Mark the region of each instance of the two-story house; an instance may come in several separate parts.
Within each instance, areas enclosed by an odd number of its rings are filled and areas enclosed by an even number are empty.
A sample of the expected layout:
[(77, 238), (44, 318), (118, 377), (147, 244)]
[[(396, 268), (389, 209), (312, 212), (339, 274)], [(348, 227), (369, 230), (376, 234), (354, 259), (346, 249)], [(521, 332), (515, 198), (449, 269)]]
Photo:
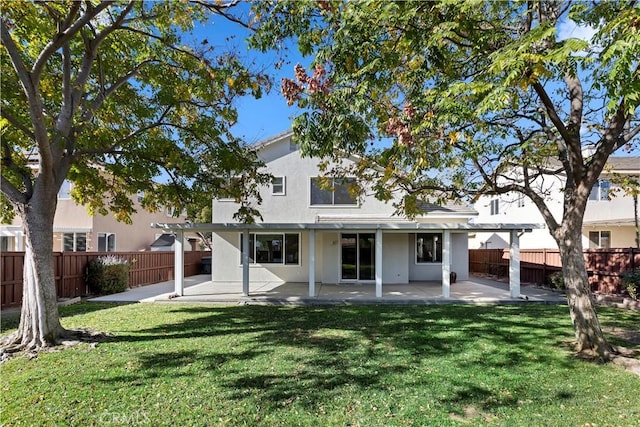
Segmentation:
[[(72, 200), (70, 194), (72, 183), (65, 180), (58, 194), (58, 202), (54, 220), (54, 251), (92, 252), (139, 251), (154, 249), (153, 244), (163, 235), (159, 230), (151, 228), (152, 223), (176, 220), (183, 221), (187, 218), (183, 215), (176, 217), (168, 210), (151, 213), (143, 209), (140, 204), (141, 194), (132, 196), (137, 212), (132, 215), (132, 223), (128, 224), (117, 221), (113, 215), (100, 215), (90, 216), (84, 206), (79, 205)], [(20, 218), (16, 216), (11, 224), (0, 224), (0, 251), (24, 251), (24, 236), (22, 224)], [(191, 249), (191, 245), (186, 245), (187, 249)]]
[[(593, 187), (586, 207), (583, 224), (582, 243), (584, 248), (612, 248), (635, 247), (635, 226), (633, 197), (620, 186), (620, 179), (626, 177), (635, 177), (640, 180), (640, 157), (610, 157), (608, 162), (599, 180)], [(535, 223), (543, 223), (543, 217), (530, 199), (518, 194), (507, 194), (498, 196), (483, 196), (473, 205), (478, 214), (474, 221), (485, 224), (516, 221)], [(556, 219), (560, 220), (562, 216), (564, 174), (546, 178), (542, 190), (546, 196), (547, 205)], [(488, 249), (505, 248), (509, 246), (509, 236), (505, 233), (484, 233), (480, 232), (471, 237), (469, 245), (473, 249), (483, 248)], [(528, 233), (521, 238), (520, 247), (526, 249), (557, 248), (557, 244), (546, 228), (541, 228)]]
[[(411, 220), (395, 214), (393, 204), (381, 202), (365, 192), (364, 198), (355, 197), (349, 189), (355, 178), (337, 178), (323, 176), (316, 158), (302, 157), (289, 131), (259, 143), (257, 147), (259, 155), (273, 179), (271, 185), (262, 189), (261, 221), (255, 224), (238, 223), (233, 217), (239, 206), (232, 200), (213, 200), (213, 224), (157, 224), (158, 228), (177, 233), (196, 230), (212, 232), (212, 282), (242, 282), (243, 293), (248, 295), (250, 282), (309, 282), (309, 296), (315, 296), (315, 284), (370, 284), (378, 297), (382, 296), (384, 284), (435, 281), (442, 281), (443, 295), (448, 298), (451, 272), (455, 272), (458, 280), (468, 280), (468, 233), (474, 229), (510, 231), (516, 248), (520, 231), (531, 226), (512, 224), (471, 225), (469, 220), (478, 214), (463, 203), (444, 206), (422, 203), (422, 214)], [(176, 276), (176, 294), (182, 295), (179, 272)], [(182, 263), (177, 257), (176, 268)], [(519, 296), (519, 288), (512, 291)]]

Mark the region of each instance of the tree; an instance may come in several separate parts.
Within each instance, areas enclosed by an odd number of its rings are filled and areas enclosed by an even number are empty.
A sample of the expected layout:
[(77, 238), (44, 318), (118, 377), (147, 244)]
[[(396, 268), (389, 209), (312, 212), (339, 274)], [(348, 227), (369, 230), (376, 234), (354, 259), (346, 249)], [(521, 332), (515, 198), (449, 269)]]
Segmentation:
[[(351, 172), (374, 182), (377, 198), (391, 200), (394, 189), (408, 194), (395, 205), (409, 215), (415, 215), (417, 200), (469, 199), (482, 194), (518, 193), (530, 198), (539, 210), (560, 250), (571, 318), (575, 329), (578, 350), (608, 360), (614, 351), (603, 335), (590, 292), (582, 251), (581, 234), (584, 210), (591, 190), (611, 153), (636, 143), (640, 89), (640, 15), (635, 1), (578, 2), (550, 1), (506, 2), (447, 1), (369, 2), (311, 1), (262, 3), (255, 6), (258, 30), (251, 43), (262, 49), (271, 49), (287, 38), (294, 37), (302, 54), (314, 56), (314, 73), (296, 66), (295, 79), (283, 79), (282, 90), (288, 102), (302, 109), (292, 125), (297, 142), (306, 153), (330, 158), (356, 153), (364, 160)], [(563, 193), (564, 211), (561, 218), (553, 217), (543, 191), (545, 179), (561, 174), (566, 177)], [(572, 23), (596, 33), (587, 41), (558, 33), (562, 25)], [(391, 146), (373, 145), (375, 138), (391, 138)], [(591, 156), (582, 151), (588, 144), (594, 150)]]
[[(268, 178), (258, 172), (258, 158), (228, 131), (238, 117), (231, 101), (245, 93), (258, 97), (270, 81), (259, 72), (250, 71), (234, 53), (216, 52), (208, 39), (197, 40), (193, 31), (198, 25), (203, 33), (214, 14), (235, 20), (230, 11), (236, 2), (128, 2), (88, 1), (5, 2), (1, 11), (2, 122), (2, 169), (0, 179), (4, 219), (17, 212), (23, 223), (26, 241), (23, 302), (19, 330), (2, 340), (2, 351), (34, 350), (51, 345), (67, 334), (59, 322), (53, 266), (53, 222), (58, 192), (65, 178), (73, 182), (72, 197), (93, 213), (113, 211), (118, 219), (128, 221), (133, 210), (130, 195), (144, 190), (143, 207), (152, 211), (167, 205), (181, 211), (184, 206), (194, 203), (209, 205), (212, 195), (231, 195), (244, 203), (238, 215), (245, 218), (257, 213), (249, 201), (260, 183)], [(224, 177), (235, 176), (246, 185), (229, 187)]]

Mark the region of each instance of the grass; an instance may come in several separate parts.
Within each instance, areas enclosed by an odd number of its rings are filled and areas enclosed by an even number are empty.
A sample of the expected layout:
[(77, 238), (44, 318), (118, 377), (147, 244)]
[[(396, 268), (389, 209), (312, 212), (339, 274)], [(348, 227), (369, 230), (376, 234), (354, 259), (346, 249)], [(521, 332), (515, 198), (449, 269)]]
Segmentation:
[[(219, 306), (164, 304), (119, 305), (90, 303), (62, 308), (63, 324), (66, 328), (88, 327), (110, 332), (110, 339), (94, 348), (84, 344), (60, 352), (42, 353), (34, 360), (19, 357), (1, 365), (1, 425), (97, 425), (120, 424), (147, 425), (364, 425), (540, 425), (637, 425), (640, 418), (640, 378), (614, 366), (593, 364), (573, 357), (567, 344), (573, 335), (566, 306), (525, 305), (505, 306), (351, 306), (331, 307)], [(640, 330), (640, 313), (602, 308), (599, 312), (603, 325), (617, 329)], [(614, 343), (634, 347), (631, 343), (612, 337)], [(3, 329), (15, 327), (12, 322), (4, 322)]]

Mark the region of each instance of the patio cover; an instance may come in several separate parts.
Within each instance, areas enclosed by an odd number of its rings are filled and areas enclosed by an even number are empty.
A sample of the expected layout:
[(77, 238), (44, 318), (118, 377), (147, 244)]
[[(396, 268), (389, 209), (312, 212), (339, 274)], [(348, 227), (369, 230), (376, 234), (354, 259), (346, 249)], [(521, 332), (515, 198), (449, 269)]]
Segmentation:
[(520, 298), (520, 259), (519, 238), (522, 233), (544, 227), (539, 224), (489, 224), (398, 222), (355, 223), (335, 222), (333, 223), (256, 223), (252, 224), (238, 223), (152, 223), (151, 226), (176, 235), (174, 270), (176, 296), (182, 296), (184, 292), (184, 253), (183, 238), (185, 232), (211, 232), (236, 230), (243, 233), (243, 295), (249, 296), (249, 232), (261, 230), (308, 230), (310, 239), (309, 252), (309, 297), (315, 297), (315, 231), (344, 230), (376, 230), (376, 297), (382, 297), (382, 233), (422, 231), (423, 230), (443, 230), (442, 291), (443, 298), (450, 298), (450, 257), (451, 231), (482, 232), (510, 232), (510, 259), (509, 276), (510, 294), (512, 298)]

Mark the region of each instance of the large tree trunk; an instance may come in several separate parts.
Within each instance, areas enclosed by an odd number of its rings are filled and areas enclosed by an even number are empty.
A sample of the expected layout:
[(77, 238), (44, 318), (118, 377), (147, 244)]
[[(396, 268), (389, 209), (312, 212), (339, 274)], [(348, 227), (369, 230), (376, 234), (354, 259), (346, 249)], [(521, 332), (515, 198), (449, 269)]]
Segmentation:
[(604, 337), (596, 311), (595, 306), (589, 284), (583, 252), (580, 227), (569, 227), (565, 236), (559, 242), (559, 250), (562, 262), (562, 269), (570, 313), (574, 328), (576, 337), (577, 351), (584, 354), (598, 357), (604, 361), (610, 360), (615, 352)]
[(20, 212), (26, 234), (26, 246), (24, 262), (23, 289), (23, 297), (20, 323), (17, 331), (4, 339), (0, 345), (2, 350), (9, 352), (21, 350), (36, 351), (42, 348), (56, 344), (65, 331), (60, 324), (57, 303), (57, 296), (53, 260), (53, 223), (56, 206), (56, 196), (54, 191), (53, 197), (32, 197), (32, 202), (23, 207)]

